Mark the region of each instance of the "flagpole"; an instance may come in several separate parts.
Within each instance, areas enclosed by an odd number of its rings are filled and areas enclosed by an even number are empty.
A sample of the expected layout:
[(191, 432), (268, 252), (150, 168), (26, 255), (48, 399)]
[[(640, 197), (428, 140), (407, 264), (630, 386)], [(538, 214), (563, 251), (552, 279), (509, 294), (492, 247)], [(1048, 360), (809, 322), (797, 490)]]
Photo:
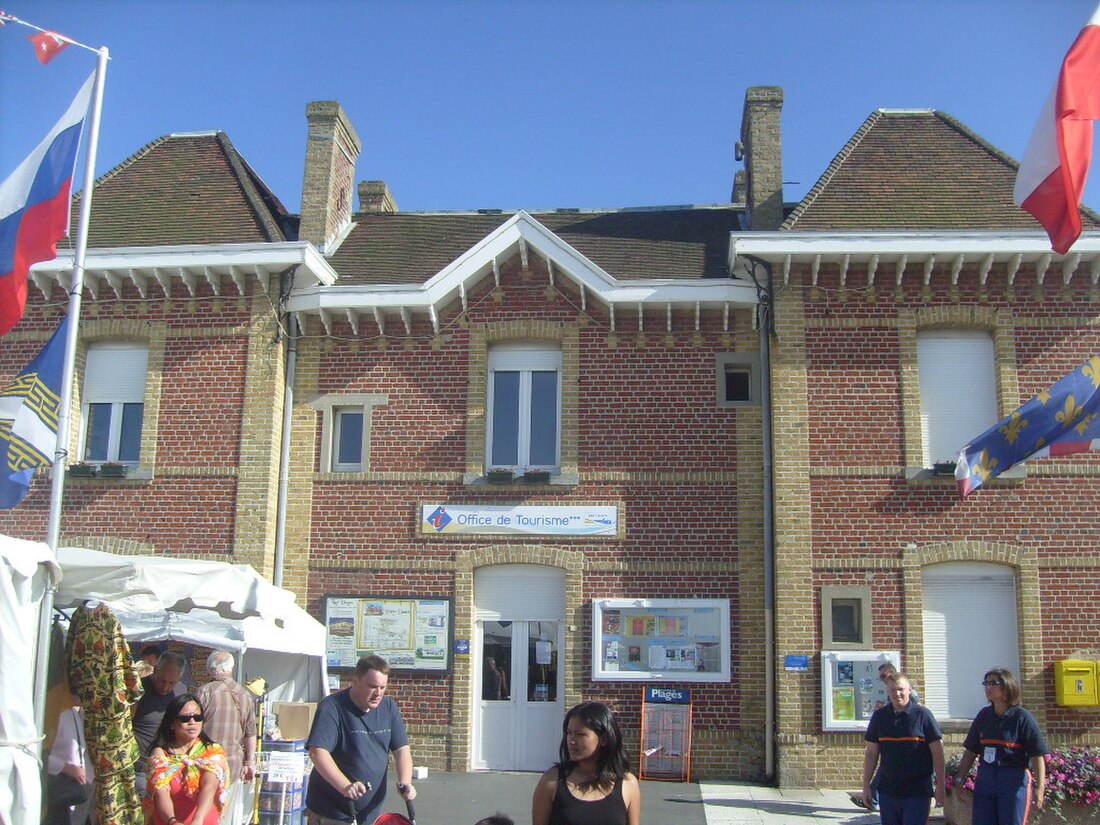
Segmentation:
[[(101, 47), (97, 52), (96, 76), (93, 89), (82, 195), (69, 297), (68, 313), (69, 319), (62, 376), (57, 435), (53, 465), (47, 543), (52, 553), (56, 556), (60, 538), (63, 495), (68, 456), (76, 349), (78, 340), (85, 260), (93, 192), (105, 77), (109, 55), (108, 47)], [(50, 636), (55, 586), (51, 586), (43, 596), (38, 632), (38, 656), (36, 667), (35, 715), (38, 729), (44, 731), (46, 689), (48, 669)], [(39, 742), (40, 754), (45, 744)]]

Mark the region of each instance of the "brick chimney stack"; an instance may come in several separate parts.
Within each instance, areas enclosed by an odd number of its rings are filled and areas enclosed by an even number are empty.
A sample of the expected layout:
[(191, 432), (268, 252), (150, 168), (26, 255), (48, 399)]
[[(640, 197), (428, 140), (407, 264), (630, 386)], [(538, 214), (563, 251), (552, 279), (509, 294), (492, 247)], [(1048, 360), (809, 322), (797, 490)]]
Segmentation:
[(781, 112), (784, 98), (782, 88), (774, 86), (749, 87), (746, 92), (742, 122), (739, 152), (744, 158), (746, 170), (746, 199), (749, 227), (754, 230), (777, 230), (783, 221), (783, 189), (781, 135)]
[(373, 180), (360, 182), (358, 186), (359, 200), (359, 207), (361, 212), (398, 212), (398, 206), (385, 181)]
[(322, 249), (344, 229), (351, 219), (355, 165), (362, 148), (361, 141), (340, 104), (335, 101), (314, 101), (307, 105), (307, 117), (309, 129), (307, 141), (299, 238), (311, 242)]

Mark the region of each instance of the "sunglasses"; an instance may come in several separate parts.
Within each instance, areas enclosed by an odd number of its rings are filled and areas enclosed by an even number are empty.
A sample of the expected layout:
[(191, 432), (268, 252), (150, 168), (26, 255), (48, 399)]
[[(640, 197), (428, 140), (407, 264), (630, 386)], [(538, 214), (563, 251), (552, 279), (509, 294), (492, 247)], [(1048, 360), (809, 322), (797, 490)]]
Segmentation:
[(1003, 680), (995, 679), (990, 680), (985, 680), (980, 683), (984, 686), (1002, 686), (1005, 684)]
[(184, 723), (193, 722), (203, 722), (205, 717), (201, 712), (197, 714), (184, 714), (177, 716), (177, 721)]

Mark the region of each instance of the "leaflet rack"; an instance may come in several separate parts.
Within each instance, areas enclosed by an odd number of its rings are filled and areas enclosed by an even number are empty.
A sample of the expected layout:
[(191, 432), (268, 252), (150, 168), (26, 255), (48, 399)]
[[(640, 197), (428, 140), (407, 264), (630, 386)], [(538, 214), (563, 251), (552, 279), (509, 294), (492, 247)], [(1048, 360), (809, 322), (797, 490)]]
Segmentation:
[(690, 757), (692, 722), (692, 706), (690, 689), (682, 688), (650, 687), (643, 688), (642, 705), (641, 756), (639, 762), (639, 778), (685, 782), (690, 781)]

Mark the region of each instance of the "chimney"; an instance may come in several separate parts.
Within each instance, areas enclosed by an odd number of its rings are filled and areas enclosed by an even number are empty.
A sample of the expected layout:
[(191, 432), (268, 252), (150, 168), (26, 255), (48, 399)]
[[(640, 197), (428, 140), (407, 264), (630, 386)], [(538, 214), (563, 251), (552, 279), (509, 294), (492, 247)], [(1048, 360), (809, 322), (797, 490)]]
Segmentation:
[(731, 198), (731, 202), (735, 204), (744, 204), (746, 201), (746, 173), (744, 169), (735, 172), (734, 183)]
[(749, 228), (753, 230), (777, 230), (783, 220), (783, 192), (781, 134), (781, 113), (783, 101), (783, 89), (775, 86), (758, 86), (749, 88), (746, 92), (738, 154), (744, 156), (746, 171), (746, 199)]
[(373, 213), (384, 212), (398, 212), (398, 207), (385, 181), (375, 180), (360, 182), (358, 187), (360, 211)]
[(311, 242), (321, 249), (346, 227), (351, 218), (355, 165), (362, 148), (361, 141), (340, 104), (335, 101), (314, 101), (307, 105), (308, 132), (299, 234), (299, 239)]

